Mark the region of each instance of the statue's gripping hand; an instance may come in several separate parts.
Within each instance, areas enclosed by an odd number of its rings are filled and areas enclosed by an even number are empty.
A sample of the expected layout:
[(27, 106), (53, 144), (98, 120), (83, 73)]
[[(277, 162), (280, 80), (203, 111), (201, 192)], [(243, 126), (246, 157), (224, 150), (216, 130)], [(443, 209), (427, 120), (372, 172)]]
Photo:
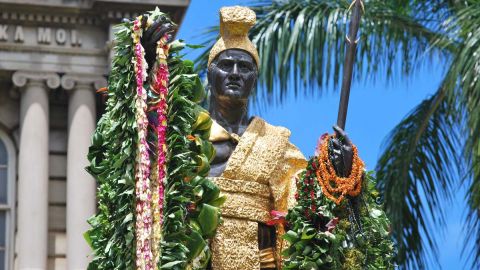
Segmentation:
[[(171, 41), (173, 37), (173, 34), (176, 29), (175, 25), (171, 22), (169, 18), (165, 16), (159, 16), (152, 24), (148, 29), (144, 31), (141, 39), (141, 43), (144, 48), (145, 52), (145, 58), (148, 64), (149, 71), (155, 62), (157, 43), (163, 36), (167, 35), (167, 43)], [(142, 20), (142, 27), (146, 28), (148, 17), (146, 14)]]
[(349, 176), (352, 168), (353, 158), (353, 152), (352, 145), (351, 141), (345, 131), (337, 126), (333, 127), (336, 136), (331, 139), (330, 156), (332, 157), (333, 165), (338, 176), (344, 177)]

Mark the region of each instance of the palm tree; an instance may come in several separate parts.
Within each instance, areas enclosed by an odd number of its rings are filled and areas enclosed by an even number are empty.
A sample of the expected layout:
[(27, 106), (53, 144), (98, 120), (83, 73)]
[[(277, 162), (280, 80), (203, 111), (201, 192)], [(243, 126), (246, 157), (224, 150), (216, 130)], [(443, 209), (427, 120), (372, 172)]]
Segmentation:
[[(424, 269), (429, 262), (435, 262), (438, 247), (432, 236), (434, 229), (445, 227), (445, 214), (442, 206), (450, 200), (455, 188), (464, 183), (469, 185), (467, 196), (469, 208), (466, 223), (470, 236), (466, 241), (474, 241), (472, 250), (465, 250), (472, 259), (472, 268), (478, 269), (480, 265), (480, 85), (480, 9), (480, 0), (365, 0), (365, 11), (361, 25), (361, 38), (356, 59), (356, 80), (374, 78), (380, 75), (390, 78), (394, 75), (407, 77), (413, 74), (418, 67), (429, 64), (434, 58), (445, 64), (445, 76), (436, 93), (423, 101), (392, 130), (387, 139), (376, 169), (379, 187), (384, 194), (386, 210), (392, 222), (392, 229), (398, 250), (398, 263), (405, 269)], [(341, 76), (345, 47), (349, 1), (343, 0), (264, 0), (251, 7), (256, 11), (258, 19), (250, 34), (260, 54), (262, 68), (259, 75), (260, 86), (257, 95), (269, 96), (271, 100), (283, 102), (289, 89), (295, 89), (295, 94), (310, 95), (331, 84), (338, 86)], [(205, 43), (208, 48), (197, 62), (199, 67), (206, 67), (206, 56), (218, 33), (218, 28), (208, 29), (211, 39)]]

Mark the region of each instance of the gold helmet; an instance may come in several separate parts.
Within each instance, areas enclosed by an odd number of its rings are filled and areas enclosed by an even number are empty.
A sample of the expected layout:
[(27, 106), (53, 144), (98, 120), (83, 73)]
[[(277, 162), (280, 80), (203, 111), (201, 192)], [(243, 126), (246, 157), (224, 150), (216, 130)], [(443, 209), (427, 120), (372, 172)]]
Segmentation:
[(220, 10), (220, 39), (215, 44), (211, 50), (209, 56), (208, 64), (209, 66), (218, 54), (228, 49), (241, 49), (247, 51), (254, 59), (258, 67), (260, 66), (258, 52), (254, 45), (248, 37), (248, 32), (255, 23), (256, 21), (256, 15), (254, 11), (246, 7), (236, 6), (231, 7), (222, 7)]

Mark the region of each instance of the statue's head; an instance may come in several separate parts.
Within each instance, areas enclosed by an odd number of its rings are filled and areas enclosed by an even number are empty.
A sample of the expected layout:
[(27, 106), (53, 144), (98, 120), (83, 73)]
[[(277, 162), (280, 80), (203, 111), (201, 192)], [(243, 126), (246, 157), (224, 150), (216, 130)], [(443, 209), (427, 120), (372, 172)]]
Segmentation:
[(236, 99), (247, 100), (250, 94), (255, 87), (257, 79), (257, 66), (255, 61), (251, 54), (241, 49), (229, 49), (220, 53), (211, 63), (208, 70), (208, 77), (211, 88), (211, 92), (214, 97), (219, 100), (228, 99)]
[(211, 88), (212, 97), (218, 100), (233, 99), (246, 101), (256, 84), (258, 72), (259, 60), (258, 53), (255, 47), (248, 37), (248, 30), (255, 24), (256, 16), (253, 11), (245, 7), (234, 6), (236, 7), (225, 7), (220, 9), (220, 33), (221, 37), (214, 46), (210, 52), (208, 65), (208, 78)]

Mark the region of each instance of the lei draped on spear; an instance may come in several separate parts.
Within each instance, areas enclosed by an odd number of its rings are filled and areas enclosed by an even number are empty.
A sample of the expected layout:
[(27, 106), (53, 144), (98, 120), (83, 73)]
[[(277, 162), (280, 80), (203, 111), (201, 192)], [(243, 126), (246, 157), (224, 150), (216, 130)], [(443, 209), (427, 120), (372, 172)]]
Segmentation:
[[(209, 162), (215, 155), (214, 149), (208, 139), (212, 121), (206, 111), (198, 105), (204, 98), (205, 92), (199, 78), (193, 71), (193, 62), (182, 59), (181, 51), (186, 45), (177, 40), (169, 44), (166, 36), (158, 41), (156, 61), (149, 74), (144, 49), (140, 41), (143, 32), (161, 17), (166, 15), (157, 10), (141, 16), (130, 22), (124, 22), (116, 27), (115, 44), (115, 54), (107, 92), (106, 109), (98, 124), (88, 155), (90, 163), (87, 169), (98, 182), (98, 213), (88, 220), (92, 228), (84, 235), (95, 253), (88, 269), (205, 269), (210, 257), (208, 239), (212, 237), (220, 220), (219, 208), (226, 198), (219, 196), (219, 188), (206, 177), (209, 170)], [(142, 21), (147, 22), (142, 28)], [(168, 18), (165, 23), (171, 23)]]
[[(278, 215), (271, 223), (287, 226), (288, 230), (283, 237), (290, 245), (283, 251), (283, 269), (341, 269), (346, 270), (369, 269), (395, 269), (394, 259), (395, 253), (394, 244), (390, 237), (390, 225), (383, 208), (381, 197), (375, 187), (376, 181), (371, 172), (367, 174), (364, 169), (364, 162), (359, 158), (357, 148), (347, 139), (341, 136), (324, 134), (320, 139), (316, 155), (308, 161), (307, 168), (299, 174), (296, 180), (297, 193), (295, 194), (296, 205), (288, 211), (287, 215)], [(337, 125), (343, 130), (345, 126), (356, 48), (358, 31), (362, 12), (364, 8), (362, 0), (353, 0), (350, 6), (352, 13), (349, 29), (349, 34), (346, 38), (347, 44)], [(348, 176), (338, 176), (332, 163), (333, 137), (351, 146), (353, 150), (352, 167)]]

